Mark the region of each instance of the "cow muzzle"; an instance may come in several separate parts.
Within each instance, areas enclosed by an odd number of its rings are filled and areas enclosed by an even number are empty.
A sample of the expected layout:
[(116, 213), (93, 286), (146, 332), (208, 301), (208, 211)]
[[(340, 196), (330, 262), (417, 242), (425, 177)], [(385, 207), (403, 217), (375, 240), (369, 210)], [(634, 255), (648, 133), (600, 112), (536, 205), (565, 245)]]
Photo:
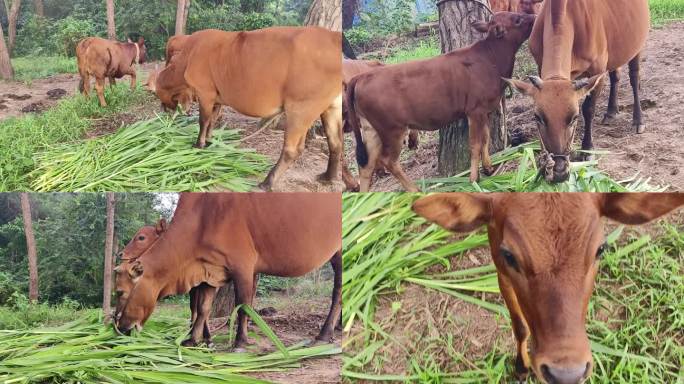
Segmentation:
[(591, 362), (586, 362), (586, 363), (567, 366), (563, 365), (542, 364), (540, 367), (541, 372), (545, 381), (549, 384), (579, 384), (584, 382), (588, 377), (591, 371)]
[(570, 171), (570, 155), (559, 155), (547, 152), (543, 152), (539, 158), (538, 161), (539, 176), (544, 178), (548, 183), (559, 183), (567, 181), (569, 179)]

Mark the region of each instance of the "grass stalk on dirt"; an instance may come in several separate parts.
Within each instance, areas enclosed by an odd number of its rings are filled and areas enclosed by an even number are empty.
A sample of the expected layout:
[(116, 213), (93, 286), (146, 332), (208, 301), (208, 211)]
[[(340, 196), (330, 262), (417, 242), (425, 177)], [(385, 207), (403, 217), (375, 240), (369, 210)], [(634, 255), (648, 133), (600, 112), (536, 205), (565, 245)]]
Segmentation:
[(226, 189), (236, 191), (246, 191), (253, 188), (256, 178), (266, 170), (268, 164), (265, 158), (251, 150), (238, 147), (238, 130), (215, 130), (213, 144), (205, 149), (197, 149), (192, 147), (196, 139), (198, 126), (197, 118), (162, 115), (152, 119), (138, 122), (122, 128), (113, 134), (96, 139), (58, 145), (50, 147), (44, 152), (36, 156), (36, 168), (30, 175), (32, 189), (38, 191), (189, 191)]
[[(343, 196), (343, 295), (345, 332), (349, 332), (343, 347), (346, 352), (342, 374), (349, 379), (380, 381), (479, 383), (484, 382), (506, 382), (511, 378), (515, 349), (501, 348), (512, 337), (507, 312), (499, 294), (493, 264), (453, 271), (450, 265), (470, 251), (487, 245), (487, 235), (482, 231), (458, 238), (435, 225), (429, 225), (411, 212), (410, 206), (419, 194), (381, 194), (347, 195)], [(665, 223), (661, 226), (663, 234), (655, 238), (643, 235), (633, 235), (625, 242), (622, 227), (610, 233), (606, 239), (612, 246), (603, 260), (589, 309), (588, 329), (596, 366), (591, 383), (633, 382), (671, 383), (681, 379), (680, 365), (684, 358), (681, 330), (684, 320), (684, 282), (681, 277), (684, 251), (684, 232), (681, 227)], [(403, 328), (396, 318), (398, 311), (412, 311), (402, 306), (402, 294), (410, 284), (430, 291), (439, 292), (480, 307), (501, 318), (506, 327), (492, 345), (486, 345), (489, 351), (483, 358), (474, 360), (467, 351), (454, 350), (450, 337), (462, 337), (457, 323), (448, 322), (448, 332), (428, 326), (429, 334), (441, 335), (433, 340), (427, 335)], [(393, 336), (392, 328), (400, 328), (405, 337), (421, 345), (423, 339), (431, 339), (414, 352), (415, 345), (405, 346)], [(386, 372), (383, 365), (406, 358), (405, 372)], [(421, 324), (431, 322), (431, 317), (416, 310), (410, 317)], [(451, 363), (468, 369), (452, 370), (438, 363), (446, 357)], [(382, 315), (378, 317), (379, 304), (383, 306)]]

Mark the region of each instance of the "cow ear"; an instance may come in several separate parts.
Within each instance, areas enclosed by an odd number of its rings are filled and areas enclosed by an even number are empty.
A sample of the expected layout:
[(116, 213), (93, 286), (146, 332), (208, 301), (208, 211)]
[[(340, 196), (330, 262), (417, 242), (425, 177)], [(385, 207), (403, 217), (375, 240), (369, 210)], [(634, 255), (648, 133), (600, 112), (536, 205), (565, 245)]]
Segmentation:
[(156, 231), (158, 235), (159, 235), (166, 231), (167, 229), (167, 223), (165, 219), (163, 218), (161, 218), (156, 225)]
[(502, 80), (509, 84), (512, 88), (516, 89), (521, 93), (528, 96), (534, 97), (541, 88), (541, 78), (538, 83), (533, 82), (529, 83), (524, 81), (513, 79), (502, 78)]
[(646, 223), (668, 213), (684, 204), (684, 193), (608, 193), (601, 195), (599, 203), (602, 215), (621, 223), (634, 225)]
[(477, 31), (483, 33), (487, 33), (489, 30), (490, 24), (489, 22), (479, 21), (475, 21), (471, 23), (471, 27)]
[(142, 276), (144, 272), (143, 264), (138, 260), (135, 260), (129, 268), (129, 275), (135, 284), (138, 281)]
[(142, 45), (141, 46), (143, 45), (145, 41), (143, 37), (141, 35), (138, 40), (138, 45)]
[(133, 41), (129, 38), (127, 38), (127, 42), (129, 43), (133, 43)]
[(480, 195), (465, 193), (440, 193), (427, 196), (419, 199), (415, 201), (412, 207), (413, 211), (424, 218), (441, 226), (447, 229), (458, 232), (469, 232), (474, 230), (489, 222), (492, 215), (491, 202), (491, 198), (484, 194)]
[(580, 99), (593, 90), (597, 85), (601, 83), (605, 74), (604, 72), (600, 74), (596, 75), (589, 78), (585, 78), (578, 80), (573, 81), (573, 85), (576, 92), (577, 92)]

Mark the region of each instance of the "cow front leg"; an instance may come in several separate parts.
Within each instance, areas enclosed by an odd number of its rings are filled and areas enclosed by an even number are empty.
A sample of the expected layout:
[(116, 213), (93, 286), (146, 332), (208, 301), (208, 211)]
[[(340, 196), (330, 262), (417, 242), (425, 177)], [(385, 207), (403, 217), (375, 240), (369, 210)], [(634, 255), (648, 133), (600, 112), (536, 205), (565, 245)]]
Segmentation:
[(341, 313), (341, 299), (342, 277), (342, 262), (341, 251), (337, 251), (330, 260), (330, 263), (334, 272), (334, 284), (332, 294), (332, 298), (329, 313), (323, 326), (319, 334), (316, 338), (317, 341), (326, 342), (331, 342), (333, 337), (334, 329)]
[(357, 148), (357, 161), (359, 168), (359, 192), (368, 192), (372, 184), (372, 180), (378, 160), (382, 151), (383, 146), (383, 142), (376, 130), (370, 124), (367, 120), (361, 119), (362, 140), (357, 139), (356, 144), (358, 146), (363, 146), (365, 149), (365, 156), (366, 163), (361, 165), (359, 154), (364, 151), (363, 149)]
[(610, 88), (609, 99), (607, 109), (602, 121), (602, 124), (606, 125), (612, 123), (615, 119), (619, 111), (618, 108), (618, 88), (620, 77), (620, 68), (616, 69), (616, 70), (609, 72), (610, 82)]
[(635, 127), (638, 134), (644, 133), (645, 129), (645, 126), (642, 121), (642, 111), (639, 92), (640, 90), (640, 53), (629, 62), (629, 70), (630, 84), (632, 88), (634, 101), (633, 110), (633, 126)]
[(109, 76), (109, 81), (110, 87), (114, 87), (116, 85), (116, 81), (114, 76)]
[(531, 363), (528, 350), (528, 339), (530, 333), (526, 322), (514, 291), (512, 287), (505, 277), (499, 274), (498, 279), (500, 290), (510, 314), (513, 330), (517, 345), (517, 354), (515, 362), (515, 373), (518, 380), (524, 382), (528, 376)]
[(327, 139), (329, 150), (329, 155), (327, 170), (316, 178), (323, 183), (330, 183), (338, 178), (340, 160), (342, 155), (343, 142), (342, 119), (342, 99), (341, 94), (325, 112), (320, 116)]
[(197, 316), (192, 327), (190, 338), (182, 342), (182, 346), (196, 346), (203, 339), (210, 345), (211, 341), (207, 323), (211, 310), (213, 301), (216, 294), (216, 289), (203, 282), (197, 287)]
[(468, 115), (469, 138), (470, 156), (470, 175), (469, 179), (471, 183), (479, 181), (479, 170), (480, 158), (484, 144), (484, 139), (483, 130), (486, 129), (486, 114), (476, 114)]
[[(254, 275), (250, 273), (242, 273), (236, 272), (234, 278), (236, 294), (236, 305), (245, 304), (251, 306), (254, 295)], [(247, 317), (245, 310), (241, 309), (238, 311), (237, 322), (237, 332), (234, 344), (234, 348), (238, 349), (243, 347), (243, 345), (248, 343), (247, 326), (248, 328)]]
[(189, 293), (190, 300), (191, 320), (191, 325), (194, 324), (197, 318), (198, 308), (198, 298), (199, 288), (197, 287), (192, 287)]
[[(582, 113), (584, 120), (584, 133), (582, 143), (582, 150), (593, 150), (592, 132), (593, 120), (597, 101), (602, 91), (605, 84), (605, 77), (602, 77), (590, 93), (586, 97), (582, 105)], [(591, 160), (593, 156), (587, 153), (582, 153), (577, 157), (581, 160)]]
[(207, 145), (207, 133), (212, 122), (213, 117), (213, 113), (215, 104), (212, 98), (207, 99), (201, 99), (199, 105), (199, 109), (200, 115), (199, 124), (200, 128), (197, 140), (193, 147), (201, 149), (205, 148)]
[(137, 85), (136, 71), (135, 71), (132, 67), (129, 73), (131, 79), (130, 82), (130, 86), (132, 90), (135, 90)]
[(209, 140), (211, 139), (213, 133), (213, 129), (214, 129), (221, 111), (221, 107), (223, 107), (219, 104), (215, 104), (212, 110), (212, 114), (210, 120), (210, 122), (207, 128), (206, 135), (206, 145), (207, 147), (211, 145), (212, 144)]

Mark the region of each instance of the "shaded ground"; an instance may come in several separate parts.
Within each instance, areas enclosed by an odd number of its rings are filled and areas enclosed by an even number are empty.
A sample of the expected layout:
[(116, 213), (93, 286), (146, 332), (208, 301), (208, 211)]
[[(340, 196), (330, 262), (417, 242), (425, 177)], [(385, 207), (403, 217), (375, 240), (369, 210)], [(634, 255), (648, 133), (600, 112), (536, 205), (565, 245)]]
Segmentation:
[[(680, 171), (684, 162), (684, 74), (683, 70), (684, 56), (684, 40), (680, 39), (684, 32), (684, 23), (678, 22), (651, 31), (642, 57), (641, 70), (641, 94), (646, 130), (644, 134), (637, 135), (632, 127), (631, 113), (633, 101), (626, 67), (622, 69), (622, 76), (619, 89), (619, 103), (621, 112), (615, 122), (609, 126), (594, 124), (594, 144), (596, 150), (606, 150), (612, 153), (600, 157), (599, 167), (616, 180), (628, 179), (636, 175), (652, 178), (651, 185), (669, 185), (671, 190), (684, 190), (684, 173)], [(436, 132), (421, 132), (421, 145), (416, 152), (404, 150), (402, 156), (402, 164), (410, 177), (415, 180), (437, 177), (437, 156), (438, 137)], [(517, 92), (507, 103), (509, 133), (534, 139), (538, 136), (530, 108), (531, 102)], [(372, 190), (377, 191), (387, 191), (400, 190), (400, 186), (393, 177), (376, 178)], [(607, 86), (598, 103), (594, 122), (600, 123), (607, 106), (608, 90)], [(353, 145), (347, 144), (346, 157), (354, 164)], [(578, 131), (576, 147), (579, 148), (582, 133)]]

